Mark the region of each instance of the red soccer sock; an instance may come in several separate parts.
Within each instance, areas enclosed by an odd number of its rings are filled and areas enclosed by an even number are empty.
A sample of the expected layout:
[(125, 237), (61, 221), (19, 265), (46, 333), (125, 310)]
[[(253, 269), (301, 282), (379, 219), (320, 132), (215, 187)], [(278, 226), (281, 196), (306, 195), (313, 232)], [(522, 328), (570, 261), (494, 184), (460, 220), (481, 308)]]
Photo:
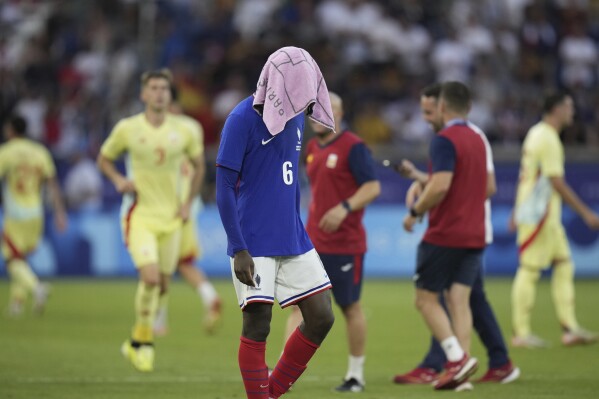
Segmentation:
[(238, 361), (247, 396), (248, 399), (269, 399), (269, 385), (268, 370), (265, 359), (266, 343), (251, 340), (242, 336), (240, 339), (240, 343), (238, 355)]
[(319, 346), (309, 341), (301, 332), (298, 327), (288, 339), (284, 349), (284, 351), (270, 377), (269, 382), (270, 388), (270, 396), (275, 399), (284, 394), (301, 375), (307, 367), (307, 364), (319, 347)]

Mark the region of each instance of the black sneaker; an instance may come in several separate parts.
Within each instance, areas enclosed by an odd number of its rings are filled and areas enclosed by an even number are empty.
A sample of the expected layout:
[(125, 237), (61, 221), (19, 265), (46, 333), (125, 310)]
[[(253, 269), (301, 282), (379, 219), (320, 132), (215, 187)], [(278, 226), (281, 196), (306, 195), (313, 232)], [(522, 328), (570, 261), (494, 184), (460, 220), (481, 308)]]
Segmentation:
[(354, 378), (349, 378), (351, 379), (346, 380), (339, 386), (335, 388), (335, 391), (340, 392), (360, 392), (364, 391), (364, 386)]

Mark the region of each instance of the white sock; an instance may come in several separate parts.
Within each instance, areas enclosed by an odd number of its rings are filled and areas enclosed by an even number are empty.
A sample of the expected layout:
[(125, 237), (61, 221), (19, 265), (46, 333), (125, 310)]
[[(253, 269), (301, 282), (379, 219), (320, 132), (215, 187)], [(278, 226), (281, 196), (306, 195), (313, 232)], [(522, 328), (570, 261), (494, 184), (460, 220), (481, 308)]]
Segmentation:
[(350, 355), (348, 363), (348, 370), (344, 380), (348, 380), (354, 377), (360, 384), (365, 385), (364, 376), (364, 370), (365, 356), (354, 356)]
[(447, 359), (451, 362), (455, 362), (460, 360), (464, 357), (464, 352), (459, 343), (456, 336), (452, 336), (447, 338), (440, 343), (446, 355)]
[(203, 302), (204, 306), (208, 309), (212, 304), (218, 297), (218, 295), (212, 284), (207, 281), (205, 281), (198, 285), (197, 290), (198, 295), (200, 296)]

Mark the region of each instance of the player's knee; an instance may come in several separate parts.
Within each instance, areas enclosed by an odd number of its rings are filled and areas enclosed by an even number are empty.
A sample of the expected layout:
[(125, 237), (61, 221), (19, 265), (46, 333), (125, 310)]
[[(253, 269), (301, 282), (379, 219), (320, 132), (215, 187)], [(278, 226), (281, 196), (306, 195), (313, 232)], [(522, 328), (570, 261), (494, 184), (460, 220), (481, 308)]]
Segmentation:
[(160, 281), (158, 277), (159, 276), (144, 276), (142, 279), (143, 284), (150, 288), (158, 287), (160, 285)]
[(429, 296), (420, 295), (416, 295), (415, 299), (414, 304), (416, 308), (419, 312), (423, 312), (430, 307), (433, 303), (433, 298), (427, 297)]
[(160, 296), (166, 295), (168, 292), (168, 285), (162, 282), (160, 284), (160, 291), (159, 289)]
[(265, 341), (270, 332), (270, 325), (272, 314), (272, 306), (264, 304), (250, 304), (244, 309), (243, 316), (243, 322), (242, 335), (247, 338), (257, 341)]
[(318, 336), (322, 337), (326, 336), (332, 327), (334, 323), (335, 319), (334, 314), (330, 308), (321, 308), (317, 312), (313, 312), (309, 315), (305, 315), (304, 320), (305, 325), (307, 329), (314, 332)]
[(343, 315), (347, 318), (351, 318), (361, 315), (362, 311), (359, 300), (350, 304), (346, 305), (340, 305)]
[(540, 268), (529, 265), (523, 264), (518, 268), (516, 275), (516, 278), (523, 278), (527, 280), (535, 281), (535, 282), (540, 279), (541, 273)]
[(254, 322), (248, 323), (244, 322), (242, 331), (242, 335), (247, 338), (252, 340), (261, 342), (266, 340), (270, 332), (270, 323), (261, 321), (262, 322)]

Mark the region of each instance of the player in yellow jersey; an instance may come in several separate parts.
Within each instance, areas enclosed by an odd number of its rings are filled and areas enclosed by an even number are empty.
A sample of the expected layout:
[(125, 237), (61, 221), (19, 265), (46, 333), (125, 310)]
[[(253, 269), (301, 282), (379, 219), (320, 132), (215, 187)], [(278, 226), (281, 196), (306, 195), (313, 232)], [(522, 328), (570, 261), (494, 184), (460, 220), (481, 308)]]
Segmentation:
[(3, 181), (3, 211), (2, 252), (11, 281), (8, 313), (12, 316), (19, 316), (23, 311), (23, 305), (29, 296), (33, 296), (33, 310), (39, 313), (43, 312), (48, 295), (48, 286), (40, 282), (27, 262), (27, 257), (37, 246), (43, 231), (43, 203), (41, 191), (42, 184), (47, 186), (53, 205), (55, 225), (60, 232), (66, 228), (67, 219), (60, 189), (55, 176), (55, 168), (51, 156), (46, 148), (26, 137), (26, 122), (21, 116), (11, 116), (4, 127), (4, 135), (7, 142), (0, 147), (0, 177)]
[(572, 98), (565, 93), (555, 93), (547, 96), (544, 101), (542, 120), (529, 130), (523, 145), (519, 179), (514, 216), (514, 221), (517, 227), (520, 264), (512, 288), (512, 312), (514, 333), (512, 344), (517, 347), (542, 347), (548, 345), (546, 341), (532, 334), (530, 318), (535, 298), (535, 287), (542, 270), (552, 266), (552, 295), (558, 319), (563, 329), (562, 342), (566, 346), (591, 343), (597, 341), (597, 335), (580, 328), (575, 315), (574, 270), (567, 238), (561, 220), (561, 212), (562, 200), (580, 215), (589, 228), (599, 229), (599, 217), (577, 196), (564, 179), (564, 150), (559, 137), (559, 131), (573, 122), (574, 106)]
[[(182, 221), (188, 219), (192, 202), (199, 190), (201, 175), (194, 172), (188, 198), (182, 201), (180, 195), (181, 175), (181, 163), (187, 159), (198, 171), (202, 158), (199, 143), (191, 129), (168, 112), (172, 77), (168, 69), (143, 73), (141, 80), (141, 99), (145, 105), (145, 111), (118, 122), (103, 145), (98, 158), (98, 167), (113, 183), (118, 191), (123, 194), (123, 200), (121, 218), (124, 241), (139, 273), (139, 281), (135, 301), (136, 320), (131, 337), (121, 347), (122, 352), (139, 371), (152, 371), (154, 362), (153, 325), (160, 293), (167, 290), (170, 278), (176, 267), (179, 250)], [(127, 153), (127, 176), (123, 176), (114, 165), (114, 161), (123, 153)]]
[[(197, 234), (196, 220), (201, 204), (197, 196), (193, 203), (190, 218), (183, 225), (181, 233), (181, 241), (177, 269), (181, 275), (199, 295), (205, 307), (204, 327), (209, 334), (214, 331), (221, 317), (221, 301), (216, 291), (202, 270), (195, 266), (195, 261), (202, 255)], [(197, 171), (201, 176), (202, 182), (205, 175), (205, 165), (203, 139), (204, 135), (202, 125), (191, 117), (184, 115), (181, 107), (177, 100), (177, 91), (172, 87), (171, 94), (171, 104), (168, 111), (190, 127), (200, 145), (201, 160)], [(158, 309), (154, 325), (154, 331), (156, 335), (166, 335), (168, 328), (168, 297), (166, 293), (161, 295)], [(181, 172), (182, 177), (181, 194), (182, 198), (187, 198), (191, 185), (191, 179), (194, 169), (190, 162), (183, 162)]]

